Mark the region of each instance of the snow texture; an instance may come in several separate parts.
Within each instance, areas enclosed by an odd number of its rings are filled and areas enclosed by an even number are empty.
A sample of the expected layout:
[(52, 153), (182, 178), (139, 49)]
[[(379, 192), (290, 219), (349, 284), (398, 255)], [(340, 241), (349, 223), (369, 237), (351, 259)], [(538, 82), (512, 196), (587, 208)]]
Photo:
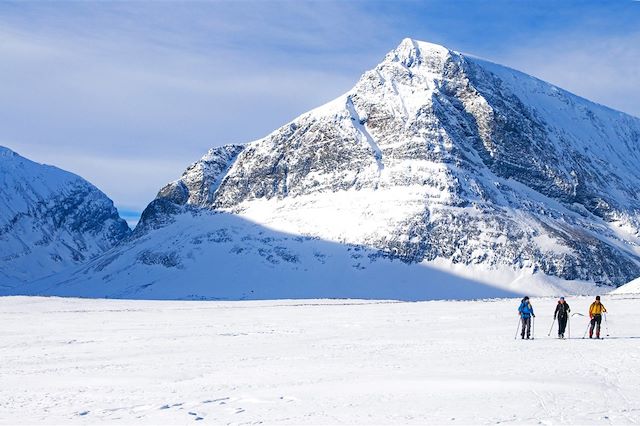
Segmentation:
[(18, 291), (25, 283), (82, 263), (101, 254), (129, 235), (130, 231), (125, 221), (121, 219), (111, 200), (94, 186), (78, 176), (51, 166), (39, 164), (22, 157), (5, 147), (0, 147), (0, 294)]
[[(636, 298), (603, 295), (603, 302), (609, 311), (601, 342), (582, 338), (588, 319), (577, 315), (570, 317), (571, 340), (547, 337), (557, 299), (532, 299), (537, 314), (534, 341), (514, 340), (519, 299), (462, 302), (440, 301), (413, 303), (320, 300), (240, 302), (128, 301), (10, 297), (0, 298), (0, 323), (2, 327), (0, 375), (0, 424), (187, 424), (193, 422), (216, 424), (604, 424), (637, 424), (640, 420), (640, 360), (637, 350), (640, 326)], [(592, 298), (568, 298), (574, 313), (586, 314)]]
[(613, 294), (640, 294), (640, 278), (638, 278), (618, 288), (612, 292), (610, 293)]

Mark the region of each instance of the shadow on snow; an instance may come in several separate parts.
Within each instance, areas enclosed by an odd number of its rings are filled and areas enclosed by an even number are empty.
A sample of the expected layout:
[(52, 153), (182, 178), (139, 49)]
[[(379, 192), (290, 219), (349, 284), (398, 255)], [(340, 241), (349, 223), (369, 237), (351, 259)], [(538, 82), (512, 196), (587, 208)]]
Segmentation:
[(10, 294), (133, 299), (217, 300), (314, 299), (325, 298), (389, 300), (407, 301), (514, 297), (518, 294), (421, 264), (408, 263), (378, 250), (358, 245), (339, 243), (276, 231), (232, 214), (201, 212), (177, 215), (171, 223), (125, 242), (87, 263), (12, 290)]

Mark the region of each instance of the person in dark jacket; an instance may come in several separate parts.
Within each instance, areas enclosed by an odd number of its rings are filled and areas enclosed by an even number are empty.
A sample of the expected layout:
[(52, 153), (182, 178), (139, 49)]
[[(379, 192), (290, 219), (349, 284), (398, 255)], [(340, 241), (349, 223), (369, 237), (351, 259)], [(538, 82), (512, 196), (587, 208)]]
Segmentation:
[(569, 319), (570, 308), (564, 297), (560, 297), (560, 298), (556, 307), (554, 315), (554, 320), (557, 319), (558, 321), (558, 338), (564, 338), (565, 330), (567, 325), (568, 317)]
[(531, 323), (531, 317), (535, 317), (533, 309), (528, 296), (525, 296), (522, 300), (518, 310), (520, 317), (521, 317), (522, 327), (521, 335), (522, 339), (525, 339), (525, 331), (526, 333), (526, 339), (530, 339)]

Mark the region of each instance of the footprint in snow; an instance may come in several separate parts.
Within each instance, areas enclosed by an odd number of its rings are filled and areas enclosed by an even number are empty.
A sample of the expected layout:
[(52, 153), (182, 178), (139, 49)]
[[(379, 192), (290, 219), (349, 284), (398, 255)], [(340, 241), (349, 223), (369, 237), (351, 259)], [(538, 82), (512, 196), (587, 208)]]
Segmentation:
[(225, 401), (229, 400), (231, 398), (227, 397), (224, 397), (220, 398), (214, 399), (202, 401), (202, 403), (213, 403), (217, 402), (220, 404), (225, 404)]
[(192, 412), (188, 412), (188, 414), (193, 416), (196, 418), (193, 420), (197, 421), (205, 419), (197, 414), (198, 413)]

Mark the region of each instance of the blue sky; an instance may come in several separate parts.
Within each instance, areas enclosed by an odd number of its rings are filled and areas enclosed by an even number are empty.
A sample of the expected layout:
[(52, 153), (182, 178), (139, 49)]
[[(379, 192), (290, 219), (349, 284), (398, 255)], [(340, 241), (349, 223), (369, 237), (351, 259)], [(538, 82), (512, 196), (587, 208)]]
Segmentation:
[(70, 2), (0, 2), (0, 143), (34, 160), (55, 165), (82, 175), (108, 194), (133, 219), (164, 184), (179, 177), (187, 165), (201, 157), (210, 147), (228, 143), (241, 143), (260, 138), (300, 114), (334, 98), (351, 88), (362, 72), (374, 66), (406, 36), (429, 41), (517, 68), (598, 102), (640, 117), (640, 2), (630, 1), (444, 1), (363, 1), (341, 2), (324, 1)]

